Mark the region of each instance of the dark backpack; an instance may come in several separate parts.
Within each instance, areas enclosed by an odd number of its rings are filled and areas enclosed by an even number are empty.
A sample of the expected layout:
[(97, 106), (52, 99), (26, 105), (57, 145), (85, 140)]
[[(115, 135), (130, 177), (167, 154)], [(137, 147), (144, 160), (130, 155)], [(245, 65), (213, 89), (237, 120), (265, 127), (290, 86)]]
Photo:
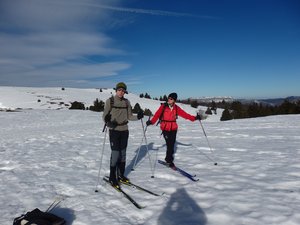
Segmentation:
[(57, 216), (51, 213), (47, 212), (43, 212), (36, 208), (34, 210), (14, 219), (13, 225), (57, 225), (65, 225), (66, 223), (66, 221), (64, 219)]

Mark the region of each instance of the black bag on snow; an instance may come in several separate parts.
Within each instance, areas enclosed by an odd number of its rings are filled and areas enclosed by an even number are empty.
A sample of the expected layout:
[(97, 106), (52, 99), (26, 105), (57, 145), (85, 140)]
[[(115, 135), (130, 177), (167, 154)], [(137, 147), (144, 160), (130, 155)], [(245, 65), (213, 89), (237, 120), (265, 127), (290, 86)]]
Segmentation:
[(14, 219), (13, 225), (65, 225), (66, 223), (66, 221), (64, 219), (57, 216), (51, 213), (47, 212), (43, 212), (36, 208), (34, 210)]

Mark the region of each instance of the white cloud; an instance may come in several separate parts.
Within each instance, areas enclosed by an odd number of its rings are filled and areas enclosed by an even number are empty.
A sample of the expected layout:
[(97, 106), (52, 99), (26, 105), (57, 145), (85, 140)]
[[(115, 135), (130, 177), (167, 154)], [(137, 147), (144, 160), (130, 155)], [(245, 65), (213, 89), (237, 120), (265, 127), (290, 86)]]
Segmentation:
[[(109, 19), (109, 15), (105, 9), (95, 9), (74, 4), (72, 0), (61, 0), (56, 2), (51, 0), (30, 0), (26, 1), (14, 0), (1, 0), (0, 19), (0, 44), (1, 48), (0, 55), (0, 85), (28, 85), (33, 82), (37, 87), (39, 81), (41, 86), (54, 85), (56, 80), (58, 84), (71, 79), (76, 84), (76, 80), (87, 81), (92, 78), (118, 75), (120, 71), (128, 69), (130, 64), (123, 62), (116, 62), (107, 58), (112, 56), (126, 54), (122, 50), (113, 47), (114, 41), (99, 29), (105, 20)], [(104, 61), (90, 60), (93, 55), (107, 59)], [(93, 4), (96, 0), (83, 0), (76, 3), (83, 2)], [(108, 1), (113, 4), (118, 1)], [(101, 3), (106, 3), (107, 1), (101, 1)]]
[(127, 63), (121, 62), (110, 62), (108, 63), (86, 64), (78, 64), (71, 63), (60, 65), (52, 66), (46, 69), (43, 68), (30, 70), (17, 71), (10, 74), (6, 74), (0, 77), (0, 83), (3, 83), (4, 85), (29, 86), (68, 86), (81, 87), (83, 83), (92, 85), (97, 86), (102, 83), (99, 80), (100, 77), (114, 76), (118, 75), (118, 72), (127, 69), (131, 66)]

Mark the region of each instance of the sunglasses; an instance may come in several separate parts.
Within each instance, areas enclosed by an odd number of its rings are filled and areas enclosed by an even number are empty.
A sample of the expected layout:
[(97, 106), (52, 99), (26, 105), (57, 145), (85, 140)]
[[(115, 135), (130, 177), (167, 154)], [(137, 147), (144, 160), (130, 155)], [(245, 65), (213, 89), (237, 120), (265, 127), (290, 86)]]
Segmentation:
[(125, 90), (121, 88), (120, 88), (116, 90), (119, 91), (125, 92)]
[(171, 100), (175, 100), (173, 98), (170, 97), (167, 99)]

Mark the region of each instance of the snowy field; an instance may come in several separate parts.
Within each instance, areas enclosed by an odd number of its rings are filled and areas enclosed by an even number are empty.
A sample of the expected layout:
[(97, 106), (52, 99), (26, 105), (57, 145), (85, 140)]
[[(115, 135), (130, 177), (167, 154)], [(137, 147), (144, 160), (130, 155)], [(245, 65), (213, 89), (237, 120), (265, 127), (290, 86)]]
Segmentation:
[[(199, 122), (192, 122), (179, 119), (179, 128), (176, 149), (175, 164), (193, 174), (197, 174), (199, 181), (194, 182), (159, 164), (153, 164), (156, 157), (163, 160), (165, 153), (165, 144), (157, 126), (149, 126), (146, 133), (149, 152), (153, 165), (149, 162), (144, 141), (139, 155), (135, 171), (131, 171), (143, 136), (141, 121), (129, 122), (130, 134), (127, 152), (127, 164), (126, 173), (133, 182), (154, 192), (164, 194), (158, 197), (127, 187), (123, 188), (139, 203), (147, 208), (137, 209), (126, 199), (100, 180), (98, 187), (99, 193), (95, 192), (104, 139), (103, 126), (100, 113), (86, 111), (34, 109), (17, 112), (0, 112), (0, 181), (0, 225), (11, 225), (14, 218), (35, 208), (46, 210), (56, 198), (65, 198), (52, 212), (65, 218), (69, 224), (78, 225), (118, 224), (127, 225), (263, 225), (300, 225), (300, 115), (277, 116), (221, 122), (213, 116), (202, 122), (213, 150), (211, 153)], [(100, 177), (108, 174), (110, 151), (109, 145), (106, 140)], [(0, 100), (3, 106), (10, 107), (8, 99)], [(160, 103), (152, 103), (151, 107), (155, 108)], [(154, 171), (155, 178), (150, 178)], [(216, 167), (213, 162), (219, 163)], [(189, 109), (192, 114), (194, 109)]]

